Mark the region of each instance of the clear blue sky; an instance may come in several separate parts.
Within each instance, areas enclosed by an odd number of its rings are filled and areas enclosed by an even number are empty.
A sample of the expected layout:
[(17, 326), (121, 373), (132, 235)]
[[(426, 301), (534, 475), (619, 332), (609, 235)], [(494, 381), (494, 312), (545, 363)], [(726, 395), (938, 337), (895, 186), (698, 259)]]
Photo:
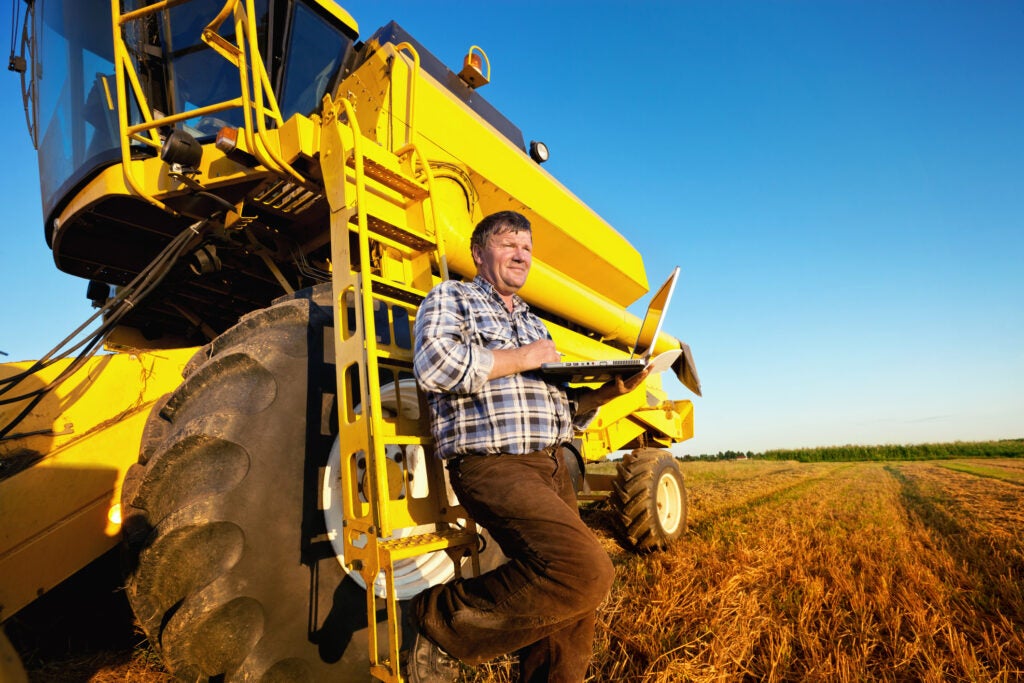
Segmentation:
[[(345, 4), (366, 35), (393, 18), (450, 66), (457, 66), (469, 45), (480, 45), (491, 59), (493, 83), (481, 92), (533, 138), (547, 142), (553, 154), (546, 168), (634, 243), (646, 260), (650, 281), (660, 281), (676, 263), (683, 271), (667, 330), (691, 344), (705, 393), (695, 400), (697, 436), (680, 450), (691, 453), (839, 444), (906, 443), (1024, 437), (1024, 2), (707, 1), (697, 2), (374, 2)], [(16, 74), (8, 74), (0, 107), (8, 152), (0, 198), (4, 234), (0, 272), (4, 316), (0, 344), (11, 360), (39, 356), (90, 313), (84, 282), (56, 272), (43, 238), (34, 154), (25, 130)], [(667, 383), (676, 398), (693, 397), (673, 379)]]

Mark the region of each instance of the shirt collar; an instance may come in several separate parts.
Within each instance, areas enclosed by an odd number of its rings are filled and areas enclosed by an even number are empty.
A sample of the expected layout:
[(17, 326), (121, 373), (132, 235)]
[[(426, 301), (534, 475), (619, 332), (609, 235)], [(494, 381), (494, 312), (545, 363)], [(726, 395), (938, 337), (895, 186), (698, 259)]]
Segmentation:
[[(473, 281), (479, 288), (481, 288), (486, 296), (499, 303), (504, 310), (505, 304), (501, 297), (491, 283), (478, 274)], [(517, 294), (513, 294), (513, 314), (524, 313), (529, 310), (529, 305)]]

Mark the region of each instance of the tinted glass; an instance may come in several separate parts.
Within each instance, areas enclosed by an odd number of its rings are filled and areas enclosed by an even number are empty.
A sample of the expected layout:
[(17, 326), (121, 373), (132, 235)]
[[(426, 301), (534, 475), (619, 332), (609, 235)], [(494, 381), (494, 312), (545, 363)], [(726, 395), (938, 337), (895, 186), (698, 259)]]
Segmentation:
[(333, 27), (304, 5), (295, 4), (288, 44), (285, 54), (286, 62), (280, 104), (285, 121), (295, 113), (310, 114), (318, 110), (322, 98), (336, 76), (350, 42), (337, 28)]
[[(200, 41), (202, 31), (224, 6), (224, 0), (195, 0), (169, 9), (170, 31), (162, 30), (171, 88), (169, 96), (174, 112), (182, 112), (238, 98), (241, 94), (239, 71), (233, 64)], [(238, 127), (243, 125), (242, 109), (234, 108), (187, 120), (184, 129), (197, 138), (216, 134), (219, 129), (227, 125)], [(258, 0), (255, 4), (258, 41), (264, 54), (266, 50), (266, 34), (268, 23), (268, 0)], [(229, 17), (220, 28), (219, 34), (232, 43), (236, 42), (233, 19)]]
[(43, 2), (37, 11), (35, 32), (38, 64), (34, 64), (38, 122), (38, 149), (41, 189), (44, 215), (48, 215), (57, 201), (60, 188), (84, 166), (92, 166), (91, 159), (109, 160), (117, 155), (117, 120), (113, 105), (115, 89), (109, 14), (90, 3)]

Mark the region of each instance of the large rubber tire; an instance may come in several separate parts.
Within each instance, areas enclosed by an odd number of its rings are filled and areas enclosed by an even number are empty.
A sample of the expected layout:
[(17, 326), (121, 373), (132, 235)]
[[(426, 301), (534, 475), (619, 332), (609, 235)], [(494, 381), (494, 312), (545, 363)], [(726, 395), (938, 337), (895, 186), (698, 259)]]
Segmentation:
[(677, 462), (670, 452), (658, 449), (644, 448), (625, 455), (617, 466), (617, 474), (610, 501), (620, 518), (626, 539), (636, 551), (649, 551), (663, 549), (681, 536), (686, 528), (687, 501), (683, 478)]
[(365, 593), (343, 571), (332, 550), (319, 505), (320, 480), (334, 437), (330, 429), (335, 381), (333, 366), (324, 362), (324, 329), (332, 324), (329, 307), (298, 297), (252, 313), (195, 355), (183, 373), (186, 380), (153, 411), (145, 431), (140, 459), (126, 477), (122, 503), (128, 562), (127, 595), (141, 625), (171, 671), (182, 680), (269, 681), (369, 681)]
[(28, 676), (17, 652), (6, 636), (2, 626), (0, 626), (0, 680), (4, 683), (28, 683)]

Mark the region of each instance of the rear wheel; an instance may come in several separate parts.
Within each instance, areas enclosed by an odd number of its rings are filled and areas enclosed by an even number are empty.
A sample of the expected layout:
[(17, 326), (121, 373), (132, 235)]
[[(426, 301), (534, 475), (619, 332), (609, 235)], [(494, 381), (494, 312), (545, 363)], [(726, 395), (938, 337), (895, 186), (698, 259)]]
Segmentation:
[(250, 314), (195, 356), (184, 371), (185, 382), (153, 411), (146, 429), (140, 461), (127, 476), (122, 498), (129, 563), (126, 591), (141, 626), (162, 654), (166, 665), (178, 678), (271, 681), (369, 681), (366, 635), (365, 592), (343, 572), (326, 533), (320, 498), (322, 479), (333, 439), (329, 423), (333, 410), (334, 368), (323, 360), (325, 328), (331, 325), (330, 309), (299, 297)]
[(661, 549), (680, 537), (686, 528), (687, 501), (683, 478), (676, 460), (668, 451), (646, 448), (637, 450), (623, 457), (617, 468), (617, 475), (610, 501), (618, 514), (628, 541), (635, 549), (643, 551)]

